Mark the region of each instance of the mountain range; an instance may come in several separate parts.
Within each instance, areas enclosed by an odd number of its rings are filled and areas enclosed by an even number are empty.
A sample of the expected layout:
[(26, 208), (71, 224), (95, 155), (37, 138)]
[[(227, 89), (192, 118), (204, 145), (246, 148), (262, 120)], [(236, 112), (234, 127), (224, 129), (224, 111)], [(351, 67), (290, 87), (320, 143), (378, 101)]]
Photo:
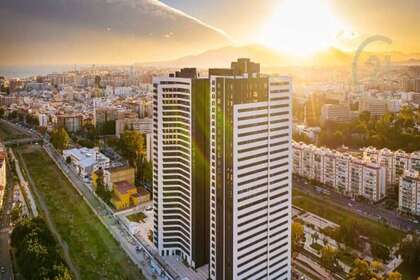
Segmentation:
[[(348, 52), (335, 48), (331, 48), (318, 52), (311, 56), (306, 57), (290, 55), (261, 45), (255, 45), (235, 46), (230, 46), (212, 49), (195, 55), (184, 56), (177, 59), (161, 61), (138, 63), (135, 65), (146, 67), (175, 67), (173, 68), (188, 67), (206, 68), (213, 67), (224, 67), (228, 66), (230, 62), (235, 60), (240, 57), (247, 57), (254, 61), (258, 62), (264, 67), (268, 68), (294, 66), (324, 66), (328, 67), (337, 66), (351, 65), (354, 56), (354, 52)], [(393, 63), (402, 64), (416, 64), (420, 62), (420, 53), (415, 53), (407, 54), (399, 52), (364, 52), (361, 57), (362, 61), (371, 56), (376, 56), (382, 58), (388, 55)]]

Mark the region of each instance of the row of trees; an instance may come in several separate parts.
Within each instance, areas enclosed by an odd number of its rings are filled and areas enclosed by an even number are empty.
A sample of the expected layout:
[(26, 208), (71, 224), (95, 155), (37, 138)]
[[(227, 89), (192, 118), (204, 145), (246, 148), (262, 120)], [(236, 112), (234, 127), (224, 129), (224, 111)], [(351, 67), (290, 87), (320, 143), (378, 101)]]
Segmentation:
[(351, 280), (402, 280), (402, 275), (398, 272), (391, 272), (384, 276), (381, 276), (382, 272), (383, 272), (384, 268), (383, 264), (381, 262), (373, 261), (369, 263), (367, 260), (356, 259), (353, 267), (349, 274), (348, 279)]
[(334, 148), (344, 145), (354, 148), (364, 147), (370, 145), (380, 148), (388, 148), (392, 150), (396, 150), (402, 148), (408, 152), (416, 151), (420, 149), (420, 133), (417, 127), (420, 126), (420, 109), (414, 109), (407, 107), (403, 107), (399, 113), (393, 114), (386, 114), (381, 117), (372, 117), (369, 112), (362, 112), (358, 118), (347, 124), (340, 124), (331, 122), (327, 122), (322, 128), (318, 141), (318, 145)]
[(19, 269), (26, 280), (36, 280), (40, 279), (49, 280), (71, 280), (72, 276), (59, 253), (58, 254), (57, 243), (47, 226), (45, 222), (42, 218), (36, 218), (32, 219), (27, 219), (20, 222), (16, 225), (11, 235), (11, 244), (14, 250)]

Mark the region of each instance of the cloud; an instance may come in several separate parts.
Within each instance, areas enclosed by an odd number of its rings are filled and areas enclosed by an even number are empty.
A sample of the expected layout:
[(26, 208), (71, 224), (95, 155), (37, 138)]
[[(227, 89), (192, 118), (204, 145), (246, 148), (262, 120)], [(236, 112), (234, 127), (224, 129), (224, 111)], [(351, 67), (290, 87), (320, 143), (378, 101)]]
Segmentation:
[(85, 61), (89, 63), (127, 63), (148, 60), (162, 60), (170, 58), (162, 55), (174, 57), (193, 53), (197, 53), (210, 48), (232, 44), (229, 36), (221, 30), (205, 23), (181, 11), (155, 0), (15, 0), (0, 2), (0, 36), (8, 39), (3, 41), (2, 52), (0, 52), (0, 63), (6, 64), (39, 63), (80, 63)]

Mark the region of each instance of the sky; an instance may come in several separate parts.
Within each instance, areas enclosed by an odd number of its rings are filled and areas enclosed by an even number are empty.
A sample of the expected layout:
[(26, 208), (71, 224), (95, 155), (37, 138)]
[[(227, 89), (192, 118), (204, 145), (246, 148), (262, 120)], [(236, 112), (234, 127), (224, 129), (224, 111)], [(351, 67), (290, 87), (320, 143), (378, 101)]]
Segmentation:
[(406, 52), (420, 52), (420, 22), (416, 13), (420, 10), (420, 1), (416, 0), (255, 0), (214, 0), (210, 1), (194, 0), (6, 0), (0, 2), (0, 65), (64, 64), (131, 64), (137, 62), (158, 61), (174, 59), (182, 56), (198, 54), (206, 50), (232, 45), (260, 44), (285, 53), (306, 56), (326, 48), (334, 47), (350, 51), (354, 50), (361, 41), (370, 36), (379, 34), (389, 37), (393, 41), (391, 46), (379, 43), (373, 44), (373, 48)]

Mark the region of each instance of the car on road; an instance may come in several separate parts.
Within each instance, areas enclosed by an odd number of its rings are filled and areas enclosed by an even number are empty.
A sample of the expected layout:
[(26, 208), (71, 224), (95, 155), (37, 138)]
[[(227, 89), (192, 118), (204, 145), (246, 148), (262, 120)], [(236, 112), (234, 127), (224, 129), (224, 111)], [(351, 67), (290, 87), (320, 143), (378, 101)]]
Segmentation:
[(147, 206), (145, 210), (148, 212), (152, 211), (153, 210), (153, 206)]

